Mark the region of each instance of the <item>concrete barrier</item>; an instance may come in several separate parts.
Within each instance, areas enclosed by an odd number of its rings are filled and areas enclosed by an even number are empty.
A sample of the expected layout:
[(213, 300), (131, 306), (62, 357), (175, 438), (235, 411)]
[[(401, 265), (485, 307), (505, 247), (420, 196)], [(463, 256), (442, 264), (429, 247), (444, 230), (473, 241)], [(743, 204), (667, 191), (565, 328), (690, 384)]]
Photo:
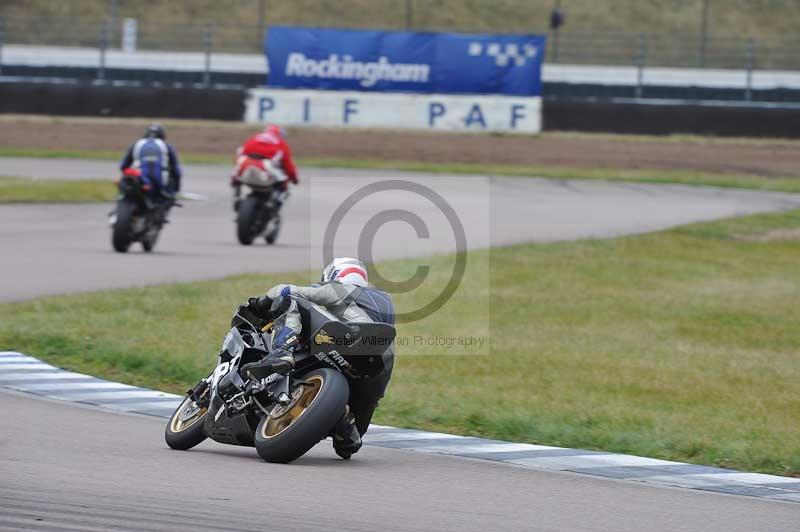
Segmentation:
[(107, 85), (60, 84), (48, 83), (1, 83), (0, 88), (0, 112), (5, 113), (86, 116), (191, 118), (204, 119), (241, 120), (244, 114), (244, 90), (213, 90), (143, 87), (119, 87)]
[(543, 130), (550, 130), (662, 135), (673, 134), (693, 134), (702, 135), (800, 138), (800, 105), (796, 106), (744, 106), (729, 102), (718, 102), (714, 104), (699, 104), (686, 102), (668, 101), (645, 103), (634, 101), (601, 102), (587, 101), (548, 101), (543, 103)]
[[(741, 105), (730, 101), (704, 105), (671, 100), (649, 103), (631, 100), (596, 101), (576, 100), (544, 100), (541, 104), (541, 123), (534, 107), (527, 116), (521, 118), (520, 113), (529, 113), (528, 108), (513, 108), (514, 102), (507, 102), (491, 111), (479, 105), (480, 113), (471, 106), (478, 102), (465, 95), (467, 106), (450, 99), (436, 100), (437, 96), (428, 96), (431, 100), (416, 100), (417, 114), (403, 118), (404, 123), (432, 130), (487, 130), (491, 127), (509, 127), (515, 120), (518, 132), (530, 133), (538, 129), (641, 134), (669, 134), (680, 133), (727, 136), (754, 136), (800, 138), (800, 105)], [(0, 83), (0, 113), (90, 116), (199, 118), (239, 121), (244, 119), (248, 92), (244, 90), (214, 90), (190, 88), (120, 87), (105, 85), (35, 83)], [(340, 93), (327, 110), (310, 108), (307, 112), (328, 112), (328, 118), (314, 124), (319, 126), (362, 125), (370, 127), (370, 107), (363, 103), (347, 103), (347, 93)], [(257, 92), (249, 94), (248, 120), (261, 118), (286, 123), (283, 116), (268, 113), (269, 101), (260, 101)], [(288, 105), (294, 101), (294, 119), (302, 118), (304, 110), (302, 90), (282, 101)], [(396, 117), (399, 112), (388, 101), (384, 103)], [(410, 95), (387, 95), (402, 98), (415, 99)], [(481, 116), (486, 128), (481, 127)]]

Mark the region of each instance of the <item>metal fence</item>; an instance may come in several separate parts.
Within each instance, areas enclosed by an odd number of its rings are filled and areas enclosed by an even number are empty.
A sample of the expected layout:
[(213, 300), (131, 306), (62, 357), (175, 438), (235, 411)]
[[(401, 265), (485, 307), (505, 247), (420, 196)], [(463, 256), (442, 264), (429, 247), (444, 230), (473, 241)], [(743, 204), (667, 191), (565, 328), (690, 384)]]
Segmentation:
[[(718, 32), (713, 34), (686, 31), (681, 33), (578, 31), (580, 30), (550, 31), (547, 61), (556, 63), (610, 65), (632, 65), (644, 60), (649, 66), (728, 68), (743, 68), (750, 63), (761, 69), (800, 70), (800, 34), (774, 35), (750, 39)], [(149, 24), (139, 21), (137, 32), (137, 48), (143, 50), (204, 51), (210, 46), (214, 52), (239, 53), (261, 53), (265, 27), (254, 18), (248, 23), (202, 22), (187, 24)], [(6, 16), (0, 18), (3, 27), (0, 44), (15, 44), (119, 48), (122, 36), (123, 18), (28, 17)], [(394, 0), (394, 24), (381, 24), (381, 20), (374, 21), (373, 27), (411, 26), (417, 29), (432, 29), (422, 20), (413, 19), (430, 13), (413, 11), (414, 3)], [(330, 20), (321, 21), (318, 25), (358, 26), (332, 15)], [(548, 32), (546, 25), (539, 24), (526, 31), (537, 33)], [(488, 30), (476, 21), (474, 31)], [(491, 31), (511, 31), (507, 28), (496, 28)], [(517, 32), (525, 29), (510, 24)], [(456, 29), (470, 31), (469, 27)], [(334, 9), (328, 14), (337, 15)], [(436, 28), (443, 24), (432, 24)]]
[[(166, 71), (174, 71), (174, 76), (167, 81), (210, 85), (231, 80), (236, 84), (263, 84), (263, 41), (265, 28), (260, 23), (240, 24), (199, 22), (190, 24), (135, 24), (134, 55), (124, 29), (132, 23), (121, 17), (105, 17), (90, 19), (71, 17), (28, 17), (0, 16), (0, 74), (24, 76), (33, 71), (39, 75), (66, 76), (63, 67), (81, 70), (78, 78), (102, 80), (127, 79), (118, 72), (109, 75), (110, 70), (138, 69), (139, 81), (148, 82), (148, 75), (140, 73), (155, 64), (162, 82)], [(552, 64), (632, 66), (638, 69), (636, 96), (641, 96), (644, 74), (651, 67), (712, 68), (739, 70), (746, 81), (745, 100), (750, 98), (753, 73), (762, 70), (800, 70), (800, 35), (772, 36), (759, 39), (692, 33), (687, 34), (556, 31), (550, 31), (546, 62)], [(394, 24), (400, 26), (425, 26), (419, 22), (420, 13), (413, 11), (414, 2), (394, 1)], [(250, 54), (248, 61), (238, 59), (226, 54)], [(149, 55), (147, 60), (129, 60), (136, 54)], [(330, 12), (329, 25), (335, 25), (336, 12)], [(236, 64), (245, 64), (238, 72), (243, 75), (235, 78)], [(38, 67), (26, 69), (25, 62)]]

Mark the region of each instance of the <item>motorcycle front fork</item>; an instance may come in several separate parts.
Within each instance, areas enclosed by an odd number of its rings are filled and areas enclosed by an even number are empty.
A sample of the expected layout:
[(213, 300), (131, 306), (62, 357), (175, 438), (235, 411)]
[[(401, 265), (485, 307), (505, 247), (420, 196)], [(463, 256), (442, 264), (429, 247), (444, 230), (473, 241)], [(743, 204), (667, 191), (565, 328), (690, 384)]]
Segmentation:
[(205, 378), (193, 388), (188, 389), (186, 393), (194, 402), (200, 406), (205, 406), (200, 403), (207, 402), (208, 398), (204, 396), (209, 387), (209, 383)]

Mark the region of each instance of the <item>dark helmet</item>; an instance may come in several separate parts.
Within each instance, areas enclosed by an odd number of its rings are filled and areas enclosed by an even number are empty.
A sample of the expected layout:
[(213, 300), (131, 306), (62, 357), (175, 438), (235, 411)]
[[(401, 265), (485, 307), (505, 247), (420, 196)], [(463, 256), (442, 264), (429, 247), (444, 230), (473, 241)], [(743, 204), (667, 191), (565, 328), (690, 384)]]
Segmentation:
[(153, 123), (148, 125), (145, 132), (145, 137), (150, 138), (156, 138), (164, 140), (166, 137), (165, 131), (162, 125), (158, 123)]

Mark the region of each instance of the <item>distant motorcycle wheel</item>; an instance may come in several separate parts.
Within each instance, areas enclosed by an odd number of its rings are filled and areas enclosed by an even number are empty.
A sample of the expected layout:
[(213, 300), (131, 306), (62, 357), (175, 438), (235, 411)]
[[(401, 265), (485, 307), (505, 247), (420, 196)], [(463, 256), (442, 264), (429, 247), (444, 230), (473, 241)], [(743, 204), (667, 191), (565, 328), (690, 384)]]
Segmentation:
[(238, 211), (237, 220), (237, 235), (239, 242), (243, 245), (250, 245), (258, 234), (258, 227), (259, 222), (258, 218), (261, 199), (251, 195), (241, 201)]
[(349, 386), (343, 374), (329, 368), (322, 368), (304, 375), (303, 379), (307, 384), (298, 384), (292, 391), (289, 405), (276, 405), (258, 424), (255, 436), (255, 446), (261, 458), (268, 462), (287, 463), (297, 459), (326, 437), (345, 411), (349, 393)]
[(274, 244), (278, 236), (280, 230), (281, 224), (281, 219), (280, 214), (276, 214), (272, 220), (268, 224), (268, 230), (265, 236), (266, 243), (270, 245)]
[(150, 221), (151, 226), (148, 230), (147, 233), (141, 242), (143, 250), (149, 253), (154, 249), (160, 233), (160, 229), (154, 221)]
[(191, 398), (187, 396), (171, 417), (165, 431), (165, 439), (168, 446), (173, 449), (180, 450), (187, 450), (199, 444), (207, 438), (204, 429), (205, 416), (207, 415), (207, 408), (198, 406)]
[(132, 242), (132, 229), (133, 219), (136, 208), (136, 203), (124, 199), (117, 202), (116, 216), (116, 220), (112, 228), (112, 244), (115, 251), (122, 253), (127, 252)]

